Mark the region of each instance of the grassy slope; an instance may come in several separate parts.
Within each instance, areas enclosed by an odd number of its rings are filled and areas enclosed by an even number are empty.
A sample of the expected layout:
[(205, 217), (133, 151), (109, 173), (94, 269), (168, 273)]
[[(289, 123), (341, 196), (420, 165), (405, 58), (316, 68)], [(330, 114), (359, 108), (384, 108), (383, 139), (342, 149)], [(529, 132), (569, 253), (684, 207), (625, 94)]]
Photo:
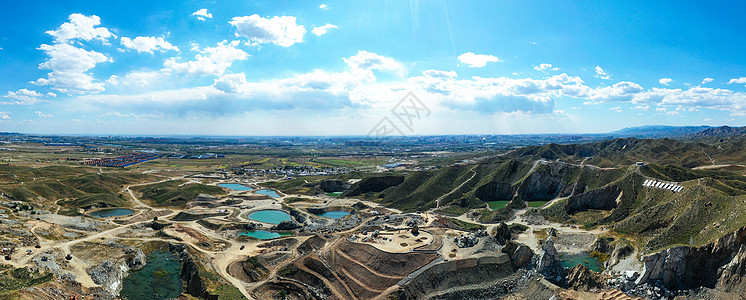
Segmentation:
[(38, 207), (52, 210), (56, 208), (53, 203), (61, 200), (57, 203), (63, 207), (62, 211), (84, 207), (97, 203), (105, 203), (109, 206), (128, 206), (127, 202), (115, 195), (126, 185), (155, 179), (152, 176), (124, 171), (98, 174), (92, 173), (93, 169), (85, 167), (53, 166), (34, 168), (22, 166), (0, 165), (0, 177), (5, 180), (0, 182), (0, 192), (4, 193), (14, 200), (33, 202)]
[(182, 186), (186, 181), (182, 180), (172, 180), (159, 183), (134, 187), (132, 189), (142, 194), (142, 199), (148, 202), (152, 205), (162, 207), (185, 207), (186, 203), (195, 199), (199, 194), (220, 195), (227, 194), (223, 188), (216, 186), (193, 183), (186, 184)]

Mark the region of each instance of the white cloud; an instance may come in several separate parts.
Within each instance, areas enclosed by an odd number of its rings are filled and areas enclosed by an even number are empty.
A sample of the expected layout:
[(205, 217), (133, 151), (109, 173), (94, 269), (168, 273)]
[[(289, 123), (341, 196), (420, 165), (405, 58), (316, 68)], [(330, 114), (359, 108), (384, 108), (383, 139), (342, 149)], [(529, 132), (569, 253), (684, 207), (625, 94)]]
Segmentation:
[(121, 43), (124, 47), (135, 50), (138, 52), (142, 52), (153, 53), (153, 51), (159, 51), (164, 52), (169, 50), (180, 51), (179, 48), (165, 41), (163, 37), (156, 37), (140, 36), (133, 39), (126, 37), (121, 37)]
[(430, 77), (442, 79), (449, 79), (454, 78), (458, 76), (456, 72), (454, 71), (446, 71), (434, 70), (430, 69), (432, 70), (426, 70), (422, 72), (422, 74), (428, 77)]
[(471, 52), (467, 52), (462, 54), (458, 56), (458, 60), (462, 63), (470, 67), (474, 67), (479, 68), (484, 67), (489, 62), (500, 62), (501, 60), (495, 56), (482, 54), (475, 54)]
[(594, 77), (605, 80), (609, 80), (611, 76), (612, 75), (607, 74), (598, 64), (595, 68), (596, 75), (594, 75)]
[[(38, 92), (26, 89), (20, 89), (14, 92), (10, 90), (3, 98), (13, 99), (10, 101), (0, 102), (0, 104), (10, 104), (29, 105), (37, 103), (43, 100), (39, 99), (45, 96)], [(47, 97), (56, 97), (56, 94), (52, 93), (47, 93)]]
[(56, 30), (48, 31), (45, 33), (52, 35), (57, 43), (66, 43), (69, 41), (76, 39), (81, 39), (87, 41), (95, 39), (99, 40), (105, 44), (109, 38), (114, 36), (106, 27), (95, 27), (101, 24), (100, 18), (96, 15), (86, 16), (76, 13), (69, 16), (69, 22), (64, 23)]
[(671, 78), (661, 78), (660, 80), (659, 78), (659, 83), (665, 85), (667, 85), (673, 81)]
[(0, 120), (10, 120), (11, 118), (9, 114), (9, 112), (4, 112), (0, 111)]
[(620, 112), (622, 111), (620, 106), (615, 107), (609, 108), (609, 110), (614, 111)]
[(248, 16), (235, 17), (228, 23), (236, 27), (235, 35), (239, 37), (247, 37), (252, 44), (272, 43), (284, 47), (288, 47), (296, 43), (302, 42), (306, 30), (303, 25), (296, 24), (296, 18), (292, 16), (278, 16), (270, 18), (263, 18), (256, 14)]
[(47, 78), (40, 78), (32, 83), (39, 85), (50, 85), (56, 90), (65, 93), (74, 93), (99, 92), (104, 90), (103, 83), (95, 82), (95, 78), (86, 72), (101, 62), (111, 62), (112, 60), (104, 54), (93, 51), (88, 51), (69, 44), (58, 44), (50, 45), (42, 44), (39, 49), (45, 51), (49, 58), (44, 62), (39, 65), (39, 69), (48, 69), (52, 71), (48, 74)]
[(708, 83), (714, 81), (714, 79), (712, 78), (704, 78), (701, 83), (701, 85), (707, 84)]
[(240, 93), (244, 92), (244, 89), (248, 84), (244, 73), (238, 73), (236, 74), (226, 74), (215, 80), (213, 86), (217, 89), (226, 93)]
[(327, 23), (326, 25), (315, 27), (312, 29), (312, 33), (316, 35), (316, 36), (320, 36), (325, 34), (327, 33), (329, 29), (334, 29), (339, 28), (335, 25)]
[(131, 118), (139, 120), (156, 119), (161, 119), (163, 118), (163, 114), (158, 114), (154, 113), (148, 114), (125, 114), (118, 112), (109, 112), (105, 113), (102, 113), (97, 115), (98, 118), (110, 118), (114, 117), (119, 118)]
[[(255, 110), (307, 110), (324, 111), (349, 109), (358, 113), (366, 111), (389, 111), (401, 98), (403, 90), (413, 91), (433, 112), (455, 110), (468, 114), (493, 115), (511, 114), (548, 116), (563, 115), (571, 120), (572, 116), (557, 110), (556, 101), (562, 97), (580, 99), (578, 103), (595, 104), (627, 101), (630, 105), (614, 105), (614, 110), (653, 111), (673, 115), (705, 108), (728, 111), (735, 115), (746, 115), (746, 94), (724, 89), (713, 89), (697, 87), (686, 89), (652, 88), (647, 90), (635, 82), (624, 81), (608, 86), (587, 86), (580, 77), (562, 74), (540, 78), (479, 77), (459, 78), (457, 72), (446, 70), (425, 70), (421, 74), (408, 77), (402, 64), (392, 58), (362, 50), (354, 55), (344, 58), (347, 68), (337, 73), (319, 69), (281, 78), (252, 81), (242, 72), (227, 72), (232, 60), (228, 59), (225, 67), (217, 67), (207, 48), (198, 55), (198, 59), (179, 66), (182, 72), (221, 75), (208, 86), (123, 95), (88, 95), (75, 98), (82, 104), (115, 109), (125, 114), (143, 114), (165, 111), (180, 115), (189, 114), (235, 114)], [(400, 75), (400, 78), (388, 78), (384, 81), (377, 81), (378, 72), (389, 72)], [(235, 41), (229, 44), (225, 42), (218, 44), (229, 49), (239, 42)], [(109, 78), (122, 84), (127, 76)], [(211, 68), (199, 67), (199, 63), (204, 63)]]
[(739, 78), (734, 78), (729, 80), (728, 84), (742, 84), (746, 83), (746, 77), (741, 77)]
[(363, 50), (359, 50), (357, 54), (348, 58), (343, 59), (350, 69), (355, 78), (359, 78), (366, 81), (375, 81), (375, 77), (372, 71), (375, 70), (389, 71), (401, 74), (405, 72), (404, 67), (394, 59)]
[(547, 70), (551, 70), (555, 71), (560, 69), (557, 67), (553, 67), (552, 64), (547, 63), (543, 63), (538, 66), (535, 66), (534, 69), (538, 71), (545, 72)]
[(229, 43), (223, 40), (214, 47), (208, 47), (202, 50), (201, 53), (196, 55), (194, 61), (181, 62), (177, 62), (177, 58), (169, 58), (164, 63), (165, 70), (181, 73), (204, 75), (210, 74), (215, 75), (221, 75), (231, 66), (234, 61), (241, 60), (245, 60), (250, 56), (244, 51), (237, 48), (239, 41), (233, 41)]
[(327, 4), (322, 4), (318, 6), (320, 7), (319, 8), (323, 10), (328, 10), (329, 8)]
[(53, 117), (53, 115), (51, 114), (46, 114), (40, 111), (35, 111), (36, 114), (41, 118), (46, 118)]
[(205, 22), (206, 18), (213, 18), (213, 17), (212, 13), (208, 12), (208, 10), (204, 8), (202, 8), (192, 13), (193, 16), (197, 16), (198, 19)]
[(164, 78), (168, 74), (163, 72), (155, 71), (148, 72), (132, 72), (122, 77), (116, 75), (112, 75), (106, 82), (112, 85), (133, 86), (137, 86), (142, 87), (149, 86), (159, 81)]

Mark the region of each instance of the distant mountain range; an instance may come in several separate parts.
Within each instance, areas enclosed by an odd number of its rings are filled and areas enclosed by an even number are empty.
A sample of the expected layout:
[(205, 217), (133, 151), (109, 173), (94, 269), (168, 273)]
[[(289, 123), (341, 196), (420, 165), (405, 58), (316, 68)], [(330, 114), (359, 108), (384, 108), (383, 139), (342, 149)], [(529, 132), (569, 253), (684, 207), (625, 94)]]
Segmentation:
[(725, 137), (742, 136), (746, 135), (746, 127), (735, 127), (723, 126), (719, 127), (705, 126), (677, 126), (655, 125), (645, 125), (647, 126), (628, 127), (608, 134), (618, 137), (658, 138), (662, 138), (711, 137)]

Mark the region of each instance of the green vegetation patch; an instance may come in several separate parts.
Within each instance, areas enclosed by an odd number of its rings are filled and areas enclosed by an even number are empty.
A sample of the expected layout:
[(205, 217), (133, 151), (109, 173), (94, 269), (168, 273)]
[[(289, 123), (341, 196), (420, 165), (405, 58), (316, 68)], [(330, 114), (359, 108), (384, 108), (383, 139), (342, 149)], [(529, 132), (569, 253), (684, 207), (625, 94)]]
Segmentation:
[(101, 193), (70, 200), (66, 200), (58, 202), (59, 205), (63, 206), (79, 208), (84, 208), (88, 209), (92, 207), (120, 207), (127, 206), (130, 204), (120, 196), (109, 193)]
[(53, 279), (53, 274), (49, 273), (40, 273), (31, 271), (27, 267), (21, 268), (13, 268), (10, 266), (0, 266), (0, 298), (5, 298), (11, 295), (14, 291), (45, 283)]
[(183, 184), (187, 181), (181, 180), (172, 180), (159, 183), (134, 187), (132, 189), (141, 193), (143, 200), (147, 201), (152, 205), (162, 207), (185, 207), (186, 203), (195, 199), (199, 194), (220, 195), (226, 194), (225, 190), (221, 187), (196, 183), (191, 183)]

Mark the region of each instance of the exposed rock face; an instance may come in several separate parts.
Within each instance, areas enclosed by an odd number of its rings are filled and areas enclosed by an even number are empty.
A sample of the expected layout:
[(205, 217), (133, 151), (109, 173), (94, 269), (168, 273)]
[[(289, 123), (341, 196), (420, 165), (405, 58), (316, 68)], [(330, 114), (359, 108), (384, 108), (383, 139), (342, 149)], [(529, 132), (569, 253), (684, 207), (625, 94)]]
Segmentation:
[(566, 205), (565, 210), (568, 214), (572, 214), (590, 209), (594, 209), (609, 210), (617, 207), (617, 203), (616, 201), (622, 191), (616, 186), (609, 186), (603, 188), (590, 191), (569, 198)]
[(561, 264), (561, 260), (558, 252), (555, 247), (551, 236), (547, 238), (542, 247), (542, 251), (539, 255), (539, 259), (537, 265), (537, 271), (542, 274), (551, 281), (560, 281), (555, 279), (558, 277), (562, 278), (565, 272), (564, 268)]
[(529, 247), (524, 244), (520, 243), (515, 243), (511, 241), (508, 241), (501, 251), (502, 252), (507, 254), (515, 267), (520, 267), (530, 262), (534, 254)]
[(215, 217), (225, 216), (229, 215), (229, 212), (224, 212), (206, 213), (202, 214), (185, 212), (181, 211), (183, 212), (180, 212), (175, 216), (171, 218), (171, 220), (176, 221), (193, 221), (202, 219), (206, 218)]
[(608, 238), (604, 238), (598, 237), (591, 247), (591, 251), (606, 253), (610, 250), (610, 248), (609, 243), (614, 240), (609, 238)]
[(612, 252), (609, 258), (605, 263), (605, 268), (610, 268), (618, 263), (623, 259), (634, 253), (634, 248), (629, 245), (617, 245)]
[(569, 270), (566, 282), (568, 288), (579, 290), (583, 290), (600, 289), (605, 287), (605, 283), (608, 279), (600, 273), (589, 270), (585, 265), (579, 264)]
[(91, 277), (94, 283), (102, 286), (106, 291), (112, 295), (118, 295), (122, 287), (122, 279), (129, 269), (125, 263), (114, 263), (108, 260), (104, 260), (102, 263), (94, 267), (87, 272)]
[(193, 296), (209, 300), (218, 300), (218, 296), (209, 294), (206, 289), (202, 280), (198, 273), (198, 267), (192, 258), (188, 253), (184, 245), (179, 245), (169, 244), (169, 251), (173, 253), (182, 264), (182, 270), (180, 276), (181, 280), (185, 282), (186, 287), (185, 292)]
[(314, 214), (321, 214), (326, 212), (326, 208), (320, 207), (321, 208), (316, 208), (310, 207), (306, 209), (309, 213)]
[(354, 196), (370, 192), (380, 192), (390, 187), (395, 186), (400, 184), (404, 181), (405, 177), (403, 176), (379, 176), (375, 177), (370, 177), (362, 180), (352, 187), (350, 191), (349, 189), (344, 196)]
[(500, 223), (496, 228), (495, 234), (494, 237), (496, 243), (501, 245), (505, 245), (512, 237), (510, 228), (504, 223)]
[(280, 223), (272, 227), (273, 230), (293, 230), (299, 228), (300, 226), (296, 223), (292, 221), (281, 221)]
[(518, 190), (518, 193), (524, 201), (547, 201), (556, 198), (566, 186), (566, 184), (561, 178), (553, 176), (545, 172), (534, 172), (525, 179), (521, 184)]
[(475, 196), (479, 199), (483, 201), (506, 201), (512, 199), (515, 189), (511, 184), (503, 182), (490, 182), (477, 188), (475, 192)]
[(330, 192), (342, 192), (351, 186), (348, 182), (341, 180), (331, 179), (333, 180), (322, 180), (319, 184), (319, 188), (325, 192), (329, 193)]
[[(446, 299), (463, 298), (452, 296), (468, 287), (477, 285), (487, 287), (493, 286), (502, 279), (515, 274), (515, 270), (507, 255), (501, 254), (495, 256), (485, 256), (460, 260), (454, 260), (438, 263), (420, 273), (405, 284), (397, 295), (399, 299)], [(495, 299), (510, 293), (509, 289), (495, 291), (491, 290), (472, 291), (467, 299)]]
[(674, 289), (690, 289), (699, 287), (720, 288), (729, 291), (743, 290), (746, 286), (746, 234), (746, 227), (743, 227), (711, 243), (697, 248), (685, 246), (675, 247), (647, 256), (643, 257), (644, 268), (643, 273), (636, 283), (653, 283), (657, 281), (667, 288)]
[[(295, 209), (291, 208), (287, 210), (289, 211), (289, 213), (293, 219), (295, 219), (298, 223), (302, 224), (306, 222), (306, 217), (301, 213)], [(313, 213), (315, 212), (310, 212)]]
[(137, 248), (128, 248), (125, 250), (126, 256), (127, 254), (125, 261), (129, 269), (138, 269), (143, 267), (146, 263), (146, 257), (144, 253), (141, 249)]

